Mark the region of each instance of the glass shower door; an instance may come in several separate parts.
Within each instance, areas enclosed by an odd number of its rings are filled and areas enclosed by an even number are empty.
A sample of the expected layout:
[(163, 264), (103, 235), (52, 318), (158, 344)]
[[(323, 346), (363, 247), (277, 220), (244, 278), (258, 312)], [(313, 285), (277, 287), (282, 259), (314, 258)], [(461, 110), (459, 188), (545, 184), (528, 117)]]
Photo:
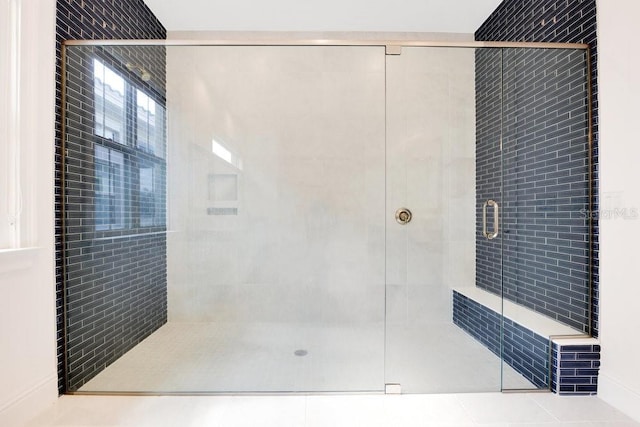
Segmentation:
[[(553, 378), (560, 371), (551, 358), (550, 337), (588, 334), (591, 329), (590, 263), (591, 197), (588, 56), (584, 49), (560, 48), (504, 48), (502, 52), (502, 92), (503, 190), (502, 217), (504, 262), (503, 267), (504, 325), (502, 333), (504, 370), (515, 367), (528, 382), (521, 387), (505, 381), (504, 389), (550, 389), (550, 383), (563, 382)], [(577, 380), (579, 389), (589, 391), (595, 389), (588, 376)], [(479, 117), (479, 123), (487, 123), (487, 117)]]
[(554, 336), (581, 336), (592, 328), (590, 286), (591, 172), (587, 54), (584, 49), (556, 48), (403, 48), (400, 55), (387, 55), (387, 112), (386, 277), (387, 281), (385, 382), (389, 392), (411, 393), (546, 389), (554, 382), (549, 339)]
[[(384, 391), (410, 393), (485, 391), (546, 387), (550, 380), (548, 336), (589, 332), (592, 326), (590, 276), (592, 219), (587, 60), (584, 49), (407, 47), (386, 52), (383, 46), (166, 46), (164, 41), (156, 46), (69, 45), (65, 51), (64, 207), (66, 364), (68, 390), (81, 392), (186, 393)], [(562, 328), (527, 341), (518, 335), (517, 314), (522, 309), (550, 318)], [(540, 361), (535, 371), (513, 370), (529, 360)], [(529, 347), (533, 340), (548, 347)]]
[(168, 88), (170, 160), (174, 160), (169, 182), (171, 227), (174, 231), (169, 238), (169, 327), (202, 335), (208, 355), (194, 362), (203, 365), (201, 390), (220, 392), (300, 392), (379, 391), (383, 389), (384, 339), (384, 50), (380, 47), (310, 47), (302, 46), (210, 47), (171, 47), (168, 52)]
[[(501, 284), (501, 236), (496, 224), (500, 198), (501, 155), (500, 150), (500, 50), (487, 50), (481, 54), (474, 49), (404, 47), (400, 55), (387, 55), (387, 91), (386, 278), (387, 282), (385, 383), (388, 392), (429, 393), (501, 390), (501, 376), (499, 352), (500, 296), (495, 294), (495, 325), (485, 325), (491, 330), (494, 347), (490, 350), (472, 336), (475, 322), (471, 314), (477, 313), (469, 299), (474, 297), (476, 273), (485, 275), (499, 288)], [(476, 61), (488, 62), (498, 75), (487, 92), (492, 98), (476, 100)], [(490, 108), (497, 105), (495, 128), (477, 129), (487, 143), (477, 148), (475, 119), (477, 109)], [(491, 259), (489, 269), (476, 272), (476, 259)], [(487, 227), (483, 229), (485, 211)]]

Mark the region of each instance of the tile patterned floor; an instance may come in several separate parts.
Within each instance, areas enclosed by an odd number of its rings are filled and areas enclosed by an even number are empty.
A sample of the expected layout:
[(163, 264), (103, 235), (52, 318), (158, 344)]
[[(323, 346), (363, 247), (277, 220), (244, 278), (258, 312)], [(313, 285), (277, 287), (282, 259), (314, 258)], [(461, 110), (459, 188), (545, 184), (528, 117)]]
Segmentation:
[(513, 394), (508, 393), (468, 394), (398, 395), (368, 395), (233, 396), (173, 396), (151, 397), (95, 396), (64, 396), (52, 407), (29, 422), (26, 427), (133, 426), (140, 427), (189, 426), (252, 427), (262, 426), (287, 427), (383, 427), (433, 426), (538, 427), (620, 427), (640, 425), (596, 397), (561, 397), (546, 393)]
[[(382, 391), (385, 383), (401, 383), (404, 393), (490, 392), (501, 390), (501, 361), (486, 348), (451, 322), (423, 327), (388, 326), (386, 348), (383, 325), (370, 324), (354, 325), (263, 323), (248, 324), (168, 323), (83, 386), (80, 391), (99, 392), (105, 391), (122, 392), (335, 392)], [(504, 388), (530, 389), (534, 386), (507, 365), (503, 365)], [(298, 349), (305, 349), (309, 353), (302, 358), (293, 354)]]
[[(373, 394), (328, 394), (193, 396), (63, 396), (50, 408), (32, 419), (26, 427), (134, 426), (139, 427), (209, 426), (230, 427), (344, 427), (471, 426), (500, 427), (520, 426), (613, 427), (640, 426), (637, 422), (595, 397), (561, 397), (548, 393), (471, 393), (449, 394), (435, 387), (436, 394), (411, 394), (395, 395)], [(143, 390), (159, 386), (158, 381), (169, 391), (185, 391), (194, 386), (205, 389), (235, 369), (246, 375), (231, 375), (227, 380), (239, 381), (237, 387), (244, 387), (246, 381), (266, 387), (288, 369), (298, 370), (288, 380), (327, 387), (344, 386), (355, 381), (382, 381), (382, 378), (358, 379), (358, 370), (334, 370), (335, 366), (349, 365), (349, 357), (355, 357), (363, 367), (372, 362), (362, 355), (376, 349), (372, 347), (381, 340), (375, 332), (355, 329), (341, 330), (321, 329), (300, 331), (281, 329), (274, 334), (273, 325), (266, 325), (267, 329), (245, 330), (244, 340), (236, 340), (238, 331), (231, 328), (212, 330), (209, 325), (187, 326), (173, 325), (162, 330), (155, 338), (144, 342), (86, 386), (88, 390)], [(403, 382), (419, 388), (431, 383), (448, 384), (440, 377), (452, 378), (452, 372), (459, 372), (457, 386), (495, 381), (496, 376), (487, 366), (499, 365), (487, 360), (480, 366), (474, 365), (482, 353), (472, 346), (478, 344), (459, 330), (449, 330), (444, 325), (438, 334), (425, 335), (423, 331), (397, 331), (398, 341), (389, 344), (387, 351), (397, 350), (402, 355), (393, 369)], [(288, 351), (311, 342), (319, 347), (309, 346), (311, 358), (296, 360)], [(256, 349), (262, 348), (264, 355), (280, 354), (286, 349), (287, 359), (256, 357)], [(370, 343), (359, 343), (360, 352), (353, 352), (351, 346), (356, 338), (370, 337)], [(232, 343), (223, 351), (205, 346), (207, 342), (217, 344), (221, 342)], [(418, 359), (426, 370), (420, 374), (402, 366), (413, 366)], [(202, 369), (204, 362), (215, 360), (217, 365)], [(376, 363), (364, 371), (382, 372)], [(327, 343), (340, 343), (326, 354)], [(435, 355), (440, 358), (422, 363)], [(259, 375), (260, 370), (274, 375)], [(284, 384), (294, 390), (296, 384)], [(325, 378), (321, 383), (314, 375)], [(261, 367), (259, 361), (268, 363)]]

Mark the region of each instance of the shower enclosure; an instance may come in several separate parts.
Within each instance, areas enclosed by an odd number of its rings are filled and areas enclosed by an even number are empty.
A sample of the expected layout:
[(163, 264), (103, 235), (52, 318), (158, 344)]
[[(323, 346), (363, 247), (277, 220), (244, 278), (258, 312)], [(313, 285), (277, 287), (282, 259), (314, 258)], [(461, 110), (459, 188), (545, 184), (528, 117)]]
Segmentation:
[[(590, 331), (591, 177), (587, 50), (583, 45), (534, 45), (459, 43), (298, 41), (282, 45), (235, 42), (86, 42), (68, 42), (65, 48), (64, 125), (66, 379), (69, 392), (211, 393), (260, 392), (448, 392), (548, 388), (551, 375), (540, 377), (521, 369), (529, 343), (511, 333), (505, 322), (518, 322), (516, 313), (523, 309), (558, 325), (550, 335), (588, 335)], [(470, 305), (472, 300), (494, 308), (495, 323)]]

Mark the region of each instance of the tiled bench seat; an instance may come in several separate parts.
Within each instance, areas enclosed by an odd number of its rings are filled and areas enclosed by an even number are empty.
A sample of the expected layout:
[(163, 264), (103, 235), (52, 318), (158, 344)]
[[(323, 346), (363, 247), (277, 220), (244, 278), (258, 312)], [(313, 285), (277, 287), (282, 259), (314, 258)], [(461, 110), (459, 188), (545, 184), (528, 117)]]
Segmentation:
[(483, 344), (496, 355), (500, 356), (500, 336), (502, 317), (500, 313), (504, 312), (503, 333), (504, 337), (502, 357), (504, 361), (539, 388), (549, 388), (558, 394), (595, 394), (597, 390), (597, 376), (599, 365), (600, 347), (597, 339), (582, 337), (578, 331), (517, 304), (475, 287), (453, 288), (453, 322)]

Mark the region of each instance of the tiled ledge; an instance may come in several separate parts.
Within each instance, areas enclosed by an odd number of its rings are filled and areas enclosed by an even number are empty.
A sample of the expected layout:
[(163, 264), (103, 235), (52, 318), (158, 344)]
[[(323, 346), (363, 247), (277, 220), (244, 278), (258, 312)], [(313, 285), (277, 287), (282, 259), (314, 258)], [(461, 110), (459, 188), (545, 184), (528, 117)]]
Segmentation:
[(485, 306), (498, 313), (503, 312), (504, 317), (525, 327), (535, 333), (545, 337), (558, 336), (567, 336), (582, 335), (579, 331), (520, 305), (514, 303), (505, 299), (503, 302), (499, 296), (476, 287), (454, 287), (453, 290)]
[[(497, 296), (480, 289), (479, 288), (453, 288), (453, 322), (470, 334), (539, 388), (548, 388), (559, 394), (595, 394), (597, 389), (597, 381), (600, 347), (596, 339), (581, 336), (576, 330), (509, 301), (503, 301)], [(500, 315), (504, 308), (504, 317)]]

